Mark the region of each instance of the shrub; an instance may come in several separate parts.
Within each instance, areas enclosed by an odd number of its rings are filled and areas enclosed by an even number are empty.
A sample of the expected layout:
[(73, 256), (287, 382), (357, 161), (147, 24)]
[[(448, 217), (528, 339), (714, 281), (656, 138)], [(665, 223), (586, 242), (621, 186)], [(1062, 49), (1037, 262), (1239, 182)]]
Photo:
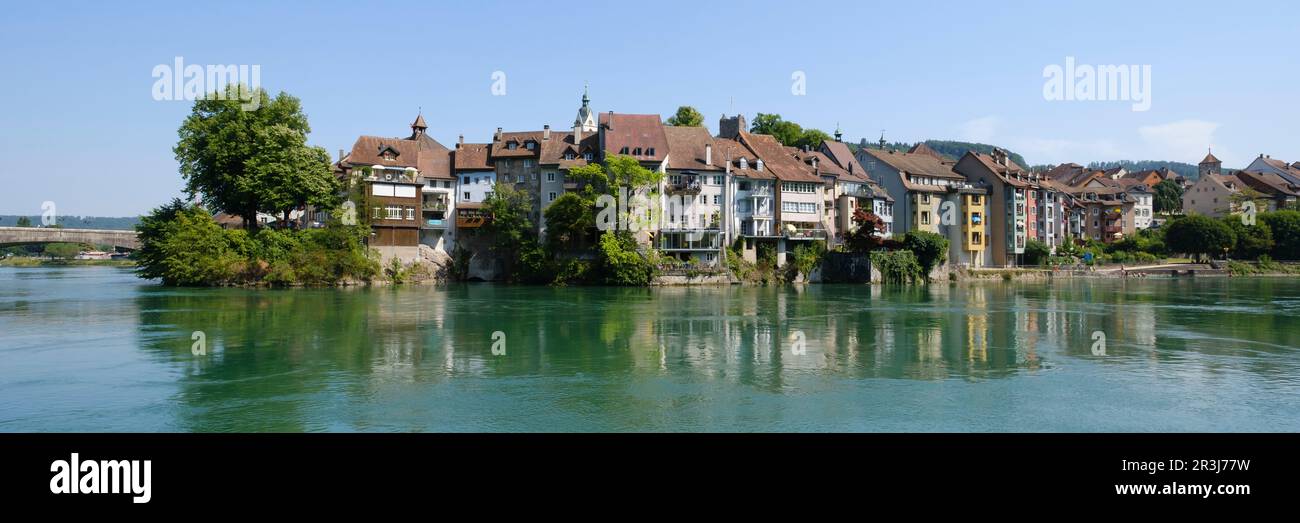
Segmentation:
[(912, 252), (907, 250), (896, 250), (894, 251), (876, 251), (871, 253), (870, 257), (872, 265), (879, 271), (883, 282), (893, 284), (912, 284), (925, 278), (921, 266)]
[(602, 282), (611, 285), (623, 285), (628, 286), (649, 285), (658, 270), (651, 261), (638, 250), (636, 240), (629, 231), (605, 231), (600, 238), (598, 252), (597, 251)]
[(1048, 261), (1050, 254), (1050, 248), (1046, 243), (1036, 240), (1030, 239), (1026, 244), (1024, 258), (1026, 265), (1041, 265)]
[(949, 239), (939, 234), (922, 231), (910, 231), (904, 235), (902, 241), (903, 249), (912, 252), (927, 278), (935, 266), (943, 264), (946, 260), (949, 247)]

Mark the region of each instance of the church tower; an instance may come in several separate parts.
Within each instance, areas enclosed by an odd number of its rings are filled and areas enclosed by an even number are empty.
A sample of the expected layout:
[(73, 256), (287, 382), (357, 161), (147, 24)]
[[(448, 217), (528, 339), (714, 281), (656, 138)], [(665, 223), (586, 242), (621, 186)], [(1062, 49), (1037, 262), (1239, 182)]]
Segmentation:
[(589, 98), (587, 89), (584, 85), (584, 93), (582, 99), (582, 105), (578, 111), (573, 126), (575, 143), (580, 142), (583, 136), (588, 134), (597, 132), (598, 129), (594, 111), (589, 106)]
[(1198, 175), (1203, 178), (1208, 174), (1212, 174), (1216, 175), (1221, 174), (1221, 168), (1222, 162), (1213, 155), (1212, 152), (1207, 152), (1207, 156), (1199, 163)]

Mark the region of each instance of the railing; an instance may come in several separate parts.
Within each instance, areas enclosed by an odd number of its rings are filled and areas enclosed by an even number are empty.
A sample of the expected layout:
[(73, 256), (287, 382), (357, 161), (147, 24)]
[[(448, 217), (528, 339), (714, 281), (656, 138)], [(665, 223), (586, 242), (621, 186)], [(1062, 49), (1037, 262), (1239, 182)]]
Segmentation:
[(448, 220), (444, 219), (438, 219), (426, 218), (422, 225), (423, 228), (434, 229), (445, 229), (448, 225)]
[(698, 181), (675, 184), (669, 183), (666, 189), (669, 194), (698, 194), (701, 190), (702, 184)]
[(810, 228), (796, 228), (793, 230), (783, 227), (782, 234), (789, 239), (826, 239), (828, 235), (826, 230), (820, 227)]

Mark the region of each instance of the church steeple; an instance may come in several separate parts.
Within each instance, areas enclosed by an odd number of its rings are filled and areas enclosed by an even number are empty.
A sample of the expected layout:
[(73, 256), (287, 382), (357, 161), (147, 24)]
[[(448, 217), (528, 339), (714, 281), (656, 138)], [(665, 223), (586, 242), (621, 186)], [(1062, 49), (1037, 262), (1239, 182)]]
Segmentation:
[(834, 133), (834, 137), (836, 142), (841, 142), (842, 140), (842, 131), (841, 131), (839, 123), (837, 121), (837, 125), (836, 129)]
[(590, 99), (588, 93), (587, 85), (584, 85), (584, 92), (581, 100), (582, 104), (578, 112), (573, 125), (575, 136), (575, 140), (580, 140), (582, 135), (588, 133), (595, 133), (597, 130), (597, 124), (594, 111), (589, 106)]
[(411, 125), (413, 138), (423, 135), (427, 129), (427, 125), (422, 115), (422, 110), (417, 116), (416, 120)]

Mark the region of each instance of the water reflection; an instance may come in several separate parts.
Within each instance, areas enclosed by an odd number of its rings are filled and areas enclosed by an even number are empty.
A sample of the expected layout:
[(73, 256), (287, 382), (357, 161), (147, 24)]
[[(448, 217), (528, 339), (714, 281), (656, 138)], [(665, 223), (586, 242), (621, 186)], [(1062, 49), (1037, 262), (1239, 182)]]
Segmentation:
[[(594, 430), (590, 417), (625, 408), (647, 416), (738, 388), (762, 394), (800, 394), (820, 391), (831, 380), (905, 379), (927, 381), (957, 379), (974, 382), (1049, 372), (1062, 365), (1093, 364), (1149, 373), (1152, 380), (1166, 372), (1211, 381), (1218, 375), (1244, 372), (1295, 387), (1300, 330), (1289, 323), (1300, 308), (1295, 284), (1270, 285), (1264, 280), (1223, 282), (1058, 282), (1044, 285), (976, 284), (897, 289), (868, 286), (812, 286), (804, 288), (670, 288), (654, 289), (546, 288), (467, 285), (454, 287), (276, 291), (231, 289), (207, 290), (141, 289), (134, 298), (140, 345), (157, 360), (179, 369), (182, 426), (190, 430), (357, 430), (390, 425), (385, 412), (412, 410), (433, 416), (407, 428), (436, 429), (442, 421), (435, 417), (443, 402), (528, 402), (543, 398), (553, 417), (585, 421)], [(5, 294), (5, 324), (42, 321), (42, 315), (29, 313), (25, 293)], [(201, 330), (207, 334), (209, 357), (190, 355), (190, 333)], [(491, 354), (494, 331), (505, 333), (506, 355)], [(1105, 355), (1092, 353), (1093, 331), (1106, 333)], [(344, 416), (329, 413), (339, 403), (350, 404)], [(802, 339), (807, 351), (796, 355), (795, 343)], [(627, 423), (658, 425), (639, 417)]]

